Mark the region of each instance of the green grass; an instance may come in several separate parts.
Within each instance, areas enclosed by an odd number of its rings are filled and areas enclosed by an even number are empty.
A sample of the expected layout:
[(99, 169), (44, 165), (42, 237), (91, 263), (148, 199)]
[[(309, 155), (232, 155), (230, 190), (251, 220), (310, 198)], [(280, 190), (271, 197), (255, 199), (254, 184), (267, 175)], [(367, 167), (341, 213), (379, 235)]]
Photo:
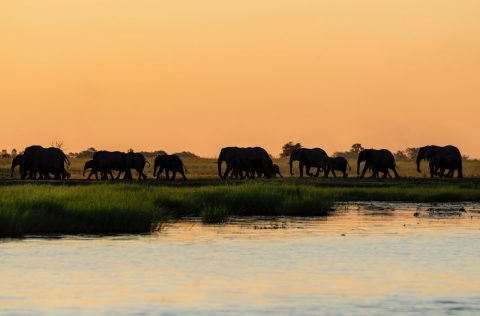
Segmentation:
[(155, 225), (173, 219), (179, 219), (185, 217), (200, 217), (204, 223), (226, 223), (231, 216), (326, 216), (335, 202), (358, 201), (452, 202), (459, 201), (480, 201), (480, 186), (478, 182), (456, 183), (438, 181), (427, 183), (385, 181), (379, 182), (368, 180), (362, 181), (351, 179), (343, 180), (350, 185), (334, 187), (319, 185), (334, 182), (334, 179), (325, 182), (307, 179), (303, 181), (264, 181), (230, 182), (213, 185), (189, 186), (165, 186), (134, 182), (126, 183), (94, 183), (87, 185), (14, 184), (0, 186), (0, 236), (18, 236), (36, 234), (101, 234), (150, 232)]
[(217, 223), (224, 222), (231, 216), (261, 215), (265, 216), (290, 215), (300, 216), (327, 215), (333, 201), (324, 195), (318, 194), (317, 189), (310, 187), (303, 188), (259, 183), (230, 186), (181, 187), (183, 188), (155, 186), (136, 184), (97, 184), (85, 186), (22, 185), (0, 186), (0, 236), (15, 236), (29, 234), (97, 234), (149, 232), (154, 224), (174, 218), (181, 218), (187, 216), (200, 216), (205, 223)]

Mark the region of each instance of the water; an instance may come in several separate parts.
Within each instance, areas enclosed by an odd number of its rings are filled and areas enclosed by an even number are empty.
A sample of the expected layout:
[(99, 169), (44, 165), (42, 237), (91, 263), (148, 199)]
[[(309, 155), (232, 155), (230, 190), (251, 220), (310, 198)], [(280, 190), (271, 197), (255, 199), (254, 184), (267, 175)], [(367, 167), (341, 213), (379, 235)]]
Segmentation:
[(480, 214), (474, 210), (480, 205), (466, 204), (467, 213), (447, 218), (413, 217), (418, 205), (401, 204), (389, 205), (339, 207), (337, 213), (327, 219), (251, 219), (234, 221), (228, 225), (206, 226), (194, 220), (165, 225), (159, 233), (141, 236), (37, 238), (0, 241), (0, 314), (198, 314), (202, 315), (225, 314), (386, 315), (390, 314), (453, 315), (480, 315)]

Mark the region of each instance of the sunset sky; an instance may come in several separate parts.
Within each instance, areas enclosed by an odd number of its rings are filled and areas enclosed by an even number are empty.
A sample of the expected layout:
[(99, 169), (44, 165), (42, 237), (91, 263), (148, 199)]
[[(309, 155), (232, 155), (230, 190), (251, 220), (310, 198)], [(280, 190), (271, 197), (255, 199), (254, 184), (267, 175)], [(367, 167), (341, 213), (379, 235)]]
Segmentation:
[(368, 147), (396, 150), (429, 144), (456, 144), (467, 156), (480, 157), (478, 123), (480, 119), (480, 1), (476, 0), (308, 0), (247, 0), (237, 1), (215, 0), (166, 1), (154, 0), (74, 0), (40, 1), (6, 0), (0, 2), (0, 106), (0, 147), (21, 149), (32, 144), (48, 145), (53, 141), (63, 141), (67, 151), (78, 151), (92, 146), (98, 149), (191, 151), (203, 156), (215, 156), (221, 147), (260, 145), (276, 156), (284, 143), (291, 140), (309, 147), (322, 147), (329, 153), (347, 149), (357, 141)]

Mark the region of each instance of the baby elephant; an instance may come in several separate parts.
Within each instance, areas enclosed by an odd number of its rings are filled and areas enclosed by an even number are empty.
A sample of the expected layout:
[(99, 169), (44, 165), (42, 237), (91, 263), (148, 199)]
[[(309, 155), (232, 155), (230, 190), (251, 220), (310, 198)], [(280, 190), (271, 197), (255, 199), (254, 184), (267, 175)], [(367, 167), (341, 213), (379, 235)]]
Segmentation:
[(348, 177), (346, 170), (348, 166), (349, 171), (351, 171), (351, 169), (349, 165), (347, 160), (343, 157), (329, 157), (328, 160), (326, 174), (327, 178), (331, 170), (331, 173), (332, 171), (334, 177), (336, 178), (336, 176), (335, 171), (339, 171), (343, 173), (344, 178)]
[(274, 176), (278, 175), (279, 176), (282, 178), (283, 178), (282, 174), (280, 173), (280, 169), (278, 165), (277, 164), (273, 164), (273, 170)]
[(88, 175), (88, 180), (90, 180), (92, 175), (95, 175), (96, 180), (98, 180), (98, 172), (100, 172), (102, 181), (103, 180), (108, 180), (108, 176), (109, 174), (113, 180), (114, 178), (112, 171), (108, 166), (107, 164), (102, 163), (102, 161), (89, 160), (85, 162), (83, 173), (83, 176), (85, 176), (86, 171), (90, 169), (91, 170), (89, 176)]
[[(165, 154), (156, 157), (154, 163), (154, 171), (153, 175), (156, 176), (157, 181), (165, 169), (166, 176), (166, 180), (175, 180), (176, 174), (178, 172), (181, 174), (184, 180), (187, 180), (185, 173), (187, 170), (184, 166), (182, 161), (178, 155), (169, 155)], [(171, 170), (173, 174), (170, 179), (169, 173)], [(158, 168), (158, 173), (157, 171)]]

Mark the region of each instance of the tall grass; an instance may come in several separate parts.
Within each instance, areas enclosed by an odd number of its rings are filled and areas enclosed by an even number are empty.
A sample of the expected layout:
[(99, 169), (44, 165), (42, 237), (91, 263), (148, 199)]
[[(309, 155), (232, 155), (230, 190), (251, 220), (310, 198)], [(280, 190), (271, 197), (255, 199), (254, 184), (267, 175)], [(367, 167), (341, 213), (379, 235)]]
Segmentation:
[(100, 184), (85, 186), (59, 186), (26, 184), (28, 185), (0, 186), (0, 236), (10, 236), (30, 234), (97, 234), (149, 232), (154, 224), (172, 218), (180, 218), (186, 216), (201, 216), (204, 222), (208, 223), (225, 221), (231, 216), (258, 215), (292, 215), (301, 216), (326, 215), (333, 201), (323, 195), (317, 193), (315, 187), (303, 188), (263, 184), (250, 184), (231, 186), (181, 187), (182, 188), (127, 184), (118, 185)]
[(462, 201), (480, 201), (480, 189), (477, 185), (445, 184), (440, 182), (436, 185), (407, 185), (403, 184), (378, 187), (331, 187), (317, 186), (316, 181), (298, 183), (289, 181), (285, 182), (259, 181), (255, 182), (215, 185), (170, 187), (136, 183), (118, 184), (103, 183), (84, 186), (45, 185), (25, 184), (0, 186), (0, 236), (15, 236), (29, 234), (96, 234), (149, 232), (156, 223), (188, 216), (201, 217), (204, 223), (219, 223), (227, 221), (231, 216), (326, 216), (334, 202), (351, 201), (373, 201), (445, 202)]

